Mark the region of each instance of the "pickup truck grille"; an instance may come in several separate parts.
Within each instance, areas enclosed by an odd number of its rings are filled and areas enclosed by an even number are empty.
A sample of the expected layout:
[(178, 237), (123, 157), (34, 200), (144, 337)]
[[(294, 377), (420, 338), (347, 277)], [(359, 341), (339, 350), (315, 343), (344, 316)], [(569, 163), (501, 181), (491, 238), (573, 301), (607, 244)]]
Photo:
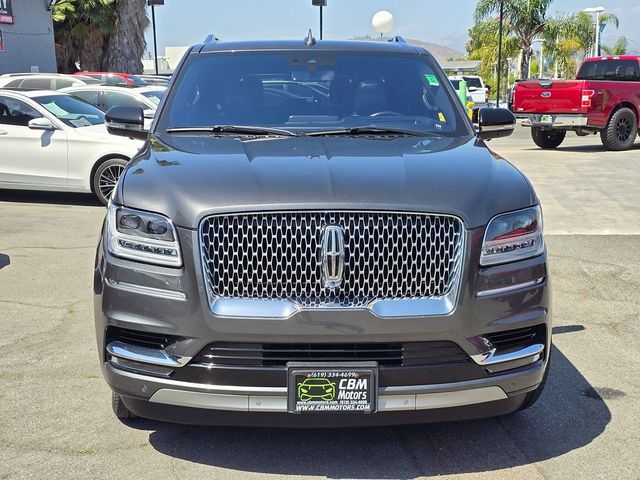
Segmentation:
[[(462, 222), (457, 218), (445, 215), (375, 212), (284, 212), (210, 216), (202, 221), (200, 229), (201, 250), (205, 276), (211, 298), (282, 300), (291, 301), (304, 308), (341, 307), (364, 307), (377, 300), (428, 298), (446, 295), (456, 286), (461, 272), (464, 231)], [(339, 285), (328, 287), (323, 278), (323, 232), (326, 226), (338, 226), (344, 234), (344, 262)]]

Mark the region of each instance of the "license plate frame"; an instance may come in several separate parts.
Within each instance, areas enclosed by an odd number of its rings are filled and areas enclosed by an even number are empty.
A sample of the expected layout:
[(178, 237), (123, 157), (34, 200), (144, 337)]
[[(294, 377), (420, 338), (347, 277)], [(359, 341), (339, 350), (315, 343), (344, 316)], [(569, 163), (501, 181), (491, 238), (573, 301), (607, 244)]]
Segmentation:
[(377, 412), (378, 394), (378, 362), (326, 362), (321, 363), (289, 362), (287, 366), (287, 404), (288, 412), (294, 414), (329, 414), (333, 413), (370, 414)]

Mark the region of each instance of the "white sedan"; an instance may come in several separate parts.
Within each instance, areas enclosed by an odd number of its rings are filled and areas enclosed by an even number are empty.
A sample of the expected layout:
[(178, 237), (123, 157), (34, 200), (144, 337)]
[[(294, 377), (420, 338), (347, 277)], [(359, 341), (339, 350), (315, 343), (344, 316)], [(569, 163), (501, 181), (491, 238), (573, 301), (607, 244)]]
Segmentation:
[(13, 91), (0, 89), (0, 188), (94, 193), (103, 204), (107, 203), (120, 175), (129, 160), (142, 146), (143, 141), (110, 135), (106, 130), (103, 112), (89, 104), (66, 94), (52, 91)]
[(145, 119), (145, 128), (149, 129), (152, 120), (159, 104), (167, 88), (163, 86), (154, 85), (138, 87), (99, 85), (81, 85), (62, 89), (60, 91), (72, 95), (88, 102), (100, 109), (106, 112), (113, 106), (133, 106), (143, 108)]

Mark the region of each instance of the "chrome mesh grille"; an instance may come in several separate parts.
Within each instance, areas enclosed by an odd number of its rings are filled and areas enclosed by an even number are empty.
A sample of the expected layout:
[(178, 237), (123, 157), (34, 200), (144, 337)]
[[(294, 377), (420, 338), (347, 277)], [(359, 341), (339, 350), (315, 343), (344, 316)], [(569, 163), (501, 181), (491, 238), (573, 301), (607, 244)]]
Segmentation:
[[(454, 217), (439, 215), (372, 212), (284, 212), (213, 216), (205, 218), (201, 224), (200, 237), (205, 276), (211, 298), (287, 300), (308, 308), (328, 306), (355, 307), (366, 306), (377, 300), (426, 298), (447, 295), (457, 283), (461, 271), (464, 232), (462, 222)], [(328, 225), (340, 225), (344, 230), (345, 265), (342, 284), (336, 289), (326, 288), (322, 280), (322, 229)]]

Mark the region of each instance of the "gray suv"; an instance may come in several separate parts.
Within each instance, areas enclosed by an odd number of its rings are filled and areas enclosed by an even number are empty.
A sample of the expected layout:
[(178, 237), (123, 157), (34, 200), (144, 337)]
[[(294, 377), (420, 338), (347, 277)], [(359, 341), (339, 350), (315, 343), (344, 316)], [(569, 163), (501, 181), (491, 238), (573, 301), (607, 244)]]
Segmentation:
[(178, 67), (149, 132), (145, 131), (142, 108), (114, 107), (106, 114), (110, 133), (146, 139), (146, 144), (121, 176), (110, 203), (96, 255), (94, 288), (96, 333), (102, 371), (113, 392), (113, 410), (119, 418), (143, 417), (175, 422), (226, 425), (301, 426), (360, 426), (465, 419), (506, 414), (529, 407), (538, 399), (547, 377), (551, 340), (550, 291), (540, 205), (530, 182), (516, 168), (486, 147), (485, 140), (511, 134), (516, 120), (507, 109), (477, 109), (474, 126), (434, 58), (425, 50), (408, 45), (398, 37), (391, 42), (317, 41), (310, 35), (306, 40), (266, 42), (208, 42), (192, 47)]

